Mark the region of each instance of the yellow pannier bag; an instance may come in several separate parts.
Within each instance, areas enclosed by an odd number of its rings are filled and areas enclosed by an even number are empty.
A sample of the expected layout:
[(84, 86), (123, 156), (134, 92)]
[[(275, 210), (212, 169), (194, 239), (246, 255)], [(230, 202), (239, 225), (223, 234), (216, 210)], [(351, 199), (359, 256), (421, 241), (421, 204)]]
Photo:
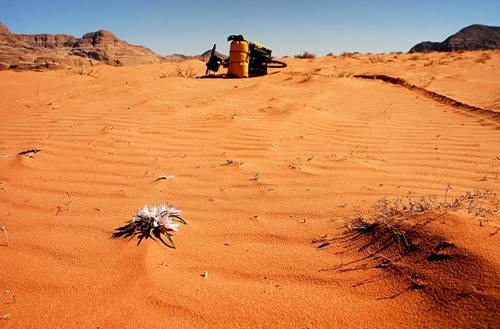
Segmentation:
[(230, 47), (230, 51), (228, 71), (228, 76), (242, 78), (247, 78), (249, 75), (249, 43), (245, 40), (232, 40)]

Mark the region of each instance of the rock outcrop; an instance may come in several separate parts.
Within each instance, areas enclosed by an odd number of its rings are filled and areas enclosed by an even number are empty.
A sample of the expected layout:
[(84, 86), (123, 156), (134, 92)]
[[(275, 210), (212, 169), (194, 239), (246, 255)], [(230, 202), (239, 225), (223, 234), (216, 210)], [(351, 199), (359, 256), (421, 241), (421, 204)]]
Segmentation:
[(76, 40), (72, 49), (71, 53), (78, 56), (87, 57), (107, 64), (114, 65), (146, 64), (156, 62), (159, 60), (159, 56), (155, 54), (150, 50), (144, 47), (140, 46), (131, 45), (124, 41), (119, 39), (109, 31), (99, 30), (100, 31), (85, 34), (81, 39)]
[(435, 51), (446, 52), (450, 51), (475, 50), (500, 49), (500, 27), (495, 27), (476, 24), (465, 28), (453, 35), (449, 37), (443, 42), (432, 42), (428, 41), (420, 43), (411, 48), (409, 52), (411, 53), (416, 52), (426, 52)]
[(22, 34), (18, 34), (13, 36), (18, 40), (25, 43), (34, 48), (52, 48), (71, 47), (77, 39), (73, 36), (62, 34), (40, 34), (30, 35)]
[(15, 69), (20, 70), (33, 69), (37, 70), (67, 67), (92, 65), (100, 62), (114, 66), (154, 63), (160, 60), (159, 56), (147, 48), (130, 44), (118, 38), (110, 32), (103, 30), (86, 34), (81, 38), (63, 34), (12, 34), (4, 24), (0, 23), (0, 69)]

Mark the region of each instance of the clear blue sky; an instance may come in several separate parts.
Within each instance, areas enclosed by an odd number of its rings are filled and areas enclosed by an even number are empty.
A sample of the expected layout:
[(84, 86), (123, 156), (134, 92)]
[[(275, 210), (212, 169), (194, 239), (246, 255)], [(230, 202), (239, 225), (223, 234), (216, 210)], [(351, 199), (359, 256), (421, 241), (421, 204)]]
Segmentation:
[(229, 1), (225, 0), (190, 1), (148, 0), (0, 0), (0, 21), (7, 25), (13, 33), (65, 33), (79, 37), (88, 32), (106, 29), (132, 44), (141, 44), (162, 55), (180, 53), (193, 55), (202, 53), (216, 43), (222, 52), (227, 53), (228, 45), (226, 39), (229, 34), (243, 34), (248, 40), (261, 42), (272, 48), (274, 56), (293, 55), (307, 51), (320, 55), (331, 52), (338, 54), (347, 51), (370, 52), (375, 53), (395, 51), (406, 51), (420, 41), (440, 41), (464, 27), (475, 23), (500, 26), (500, 0), (352, 0), (288, 0)]

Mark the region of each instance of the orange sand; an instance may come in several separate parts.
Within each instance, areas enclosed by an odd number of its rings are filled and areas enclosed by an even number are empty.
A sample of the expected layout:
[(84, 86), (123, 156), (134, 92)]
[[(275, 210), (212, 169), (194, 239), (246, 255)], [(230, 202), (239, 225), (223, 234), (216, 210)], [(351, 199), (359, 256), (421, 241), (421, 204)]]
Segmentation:
[[(499, 213), (490, 215), (485, 223), (464, 212), (444, 217), (431, 226), (480, 262), (459, 284), (450, 284), (450, 300), (443, 304), (432, 298), (432, 281), (461, 269), (443, 267), (426, 281), (429, 291), (408, 291), (394, 298), (385, 298), (401, 290), (401, 278), (373, 269), (342, 272), (333, 268), (363, 255), (354, 251), (338, 255), (335, 245), (319, 249), (311, 241), (326, 234), (333, 237), (357, 208), (367, 210), (380, 198), (405, 195), (408, 191), (443, 197), (449, 183), (453, 188), (452, 195), (478, 189), (500, 192), (500, 121), (448, 106), (404, 88), (379, 81), (353, 78), (354, 74), (387, 74), (471, 105), (500, 112), (500, 51), (443, 54), (358, 55), (307, 60), (287, 58), (288, 68), (264, 77), (243, 80), (174, 78), (177, 63), (121, 68), (99, 66), (82, 70), (42, 72), (0, 72), (0, 224), (7, 230), (9, 246), (0, 230), (0, 328), (450, 328), (497, 327), (500, 322), (500, 234), (492, 234), (500, 224)], [(175, 236), (176, 250), (147, 239), (137, 248), (134, 241), (108, 239), (111, 233), (145, 204), (168, 201), (181, 208), (188, 223)], [(205, 68), (201, 61), (187, 61), (177, 65), (202, 74)], [(15, 153), (32, 148), (42, 149), (30, 158)], [(153, 182), (159, 175), (175, 175), (173, 179)]]

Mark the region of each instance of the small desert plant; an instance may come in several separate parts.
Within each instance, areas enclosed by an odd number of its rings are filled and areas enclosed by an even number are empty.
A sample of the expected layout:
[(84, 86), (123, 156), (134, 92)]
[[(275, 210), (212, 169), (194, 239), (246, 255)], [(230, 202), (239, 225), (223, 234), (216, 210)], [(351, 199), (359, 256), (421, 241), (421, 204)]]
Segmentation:
[(197, 75), (196, 74), (192, 66), (188, 66), (184, 68), (178, 65), (177, 65), (175, 70), (174, 72), (164, 73), (160, 73), (160, 78), (178, 77), (185, 78), (193, 78)]
[(175, 77), (192, 78), (196, 75), (192, 66), (191, 67), (190, 65), (185, 68), (184, 69), (179, 66), (176, 67), (175, 75), (174, 75)]
[(296, 55), (294, 56), (295, 58), (306, 59), (312, 59), (316, 57), (317, 56), (313, 54), (306, 51), (301, 54)]
[(356, 55), (360, 55), (360, 53), (358, 52), (345, 52), (341, 54), (340, 57), (352, 57)]
[(405, 196), (393, 199), (389, 199), (385, 198), (379, 201), (376, 207), (375, 217), (376, 221), (385, 223), (392, 222), (403, 219), (410, 219), (415, 216), (427, 213), (434, 213), (459, 210), (464, 209), (477, 216), (486, 213), (490, 209), (478, 204), (478, 200), (484, 200), (495, 196), (494, 192), (475, 190), (462, 194), (454, 198), (450, 198), (449, 194), (453, 189), (448, 184), (443, 200), (434, 195), (430, 196), (420, 196), (415, 193), (410, 192)]
[(339, 72), (337, 75), (338, 78), (348, 78), (353, 76), (355, 74), (352, 72), (342, 71), (344, 72)]
[[(481, 271), (481, 261), (465, 249), (449, 240), (449, 236), (440, 234), (436, 227), (437, 220), (444, 221), (448, 212), (459, 210), (466, 210), (474, 215), (483, 216), (498, 213), (498, 200), (493, 192), (475, 190), (452, 198), (449, 194), (453, 189), (448, 185), (444, 198), (421, 196), (413, 193), (397, 198), (385, 198), (379, 201), (368, 215), (356, 210), (341, 234), (331, 237), (324, 235), (312, 241), (318, 249), (337, 248), (336, 255), (354, 252), (362, 255), (346, 261), (341, 259), (341, 263), (331, 268), (322, 269), (322, 271), (335, 270), (341, 272), (360, 270), (380, 269), (398, 282), (397, 289), (391, 288), (390, 294), (376, 299), (393, 299), (408, 291), (420, 291), (441, 304), (456, 301), (456, 295), (449, 291), (455, 291), (460, 294), (471, 286), (486, 286), (490, 284), (481, 274), (478, 278), (477, 273)], [(378, 281), (369, 279), (352, 285), (357, 286)], [(490, 236), (496, 235), (500, 230), (497, 226)], [(499, 305), (496, 299), (494, 305)]]
[(373, 64), (378, 63), (384, 63), (387, 61), (381, 56), (373, 55), (369, 55), (368, 60), (369, 58), (369, 62)]
[[(175, 248), (175, 245), (172, 239), (172, 232), (176, 232), (179, 230), (179, 226), (178, 222), (185, 224), (187, 223), (181, 218), (181, 211), (173, 206), (164, 204), (151, 206), (146, 205), (137, 211), (133, 218), (127, 222), (127, 224), (116, 229), (110, 238), (127, 238), (131, 239), (137, 236), (138, 240), (137, 245), (139, 245), (143, 239), (154, 238), (159, 239), (162, 243), (171, 248)], [(162, 238), (163, 234), (169, 241), (168, 245)]]
[[(453, 190), (449, 185), (442, 200), (436, 196), (420, 196), (414, 193), (409, 193), (403, 197), (393, 198), (383, 198), (376, 203), (371, 215), (366, 215), (356, 210), (354, 216), (348, 220), (346, 230), (342, 236), (328, 241), (364, 241), (358, 251), (371, 250), (370, 254), (362, 259), (374, 258), (383, 252), (396, 246), (397, 252), (401, 257), (415, 250), (416, 245), (413, 240), (420, 239), (423, 235), (422, 228), (442, 214), (451, 211), (464, 210), (475, 216), (485, 217), (489, 213), (498, 213), (498, 202), (495, 204), (496, 196), (493, 192), (476, 190), (462, 194), (454, 198), (450, 198), (449, 193)], [(485, 206), (490, 201), (491, 207)], [(325, 242), (325, 239), (317, 242)]]

